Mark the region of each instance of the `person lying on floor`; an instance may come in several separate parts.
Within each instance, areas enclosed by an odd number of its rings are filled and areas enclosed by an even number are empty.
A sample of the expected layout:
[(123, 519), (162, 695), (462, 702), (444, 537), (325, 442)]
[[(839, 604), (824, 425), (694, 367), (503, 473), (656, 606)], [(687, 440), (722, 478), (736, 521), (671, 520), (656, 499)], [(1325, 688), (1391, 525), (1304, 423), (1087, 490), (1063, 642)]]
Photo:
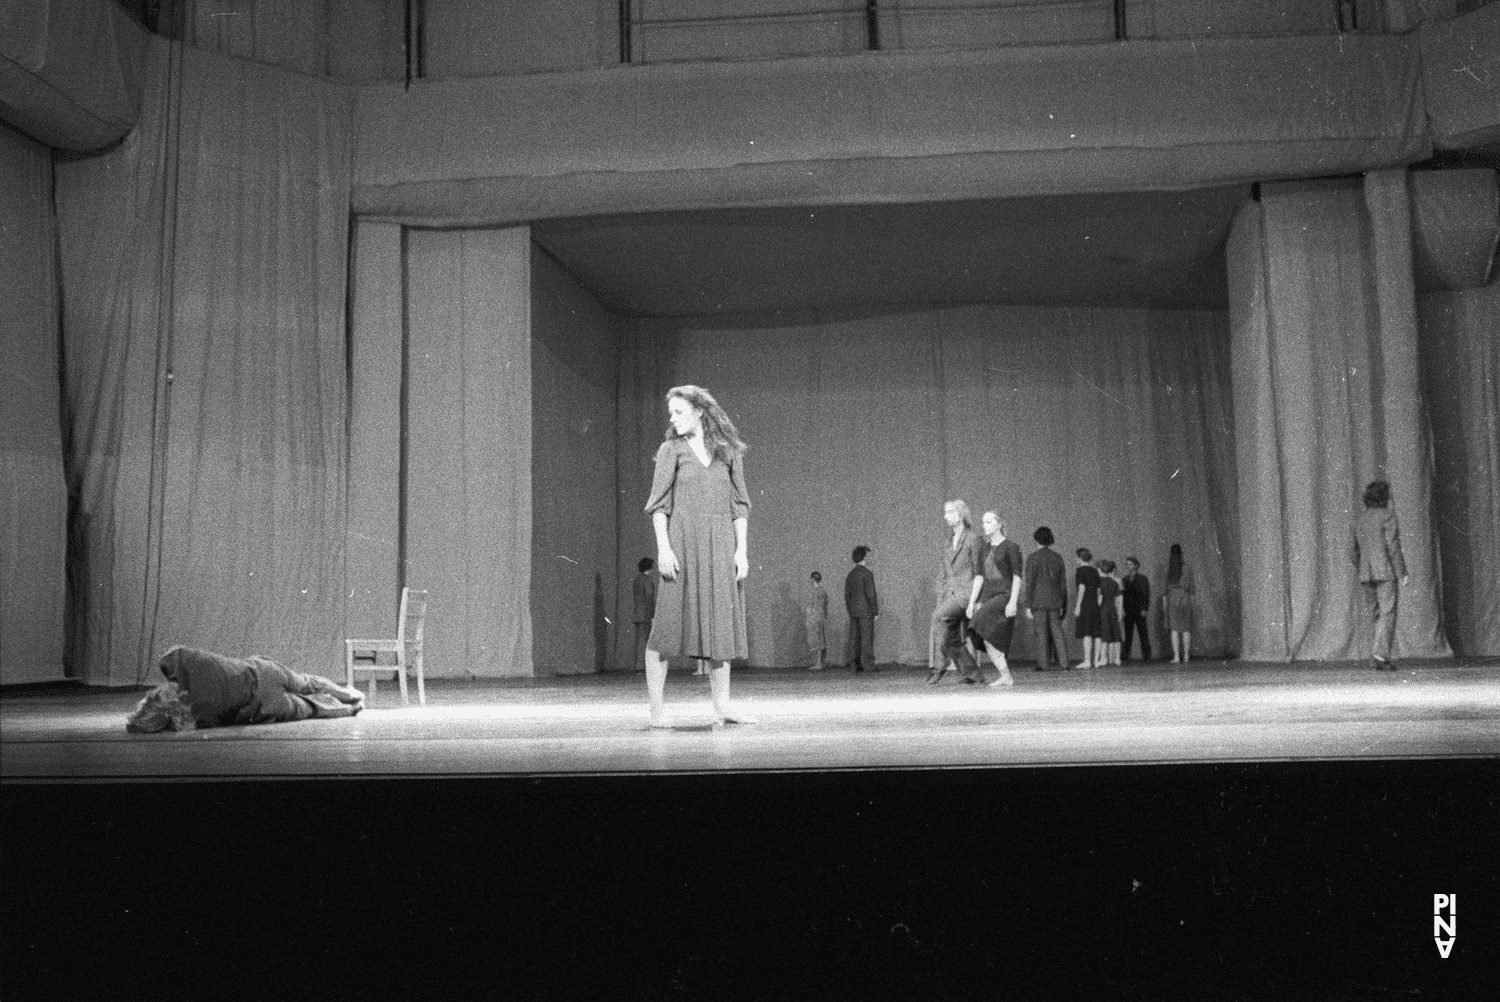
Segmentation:
[(293, 721), (317, 717), (350, 717), (363, 708), (364, 694), (320, 676), (295, 672), (259, 654), (243, 659), (225, 657), (211, 652), (179, 645), (169, 649), (161, 658), (158, 666), (167, 681), (148, 692), (127, 720), (127, 730), (136, 733), (152, 733), (164, 730), (191, 730), (196, 728)]

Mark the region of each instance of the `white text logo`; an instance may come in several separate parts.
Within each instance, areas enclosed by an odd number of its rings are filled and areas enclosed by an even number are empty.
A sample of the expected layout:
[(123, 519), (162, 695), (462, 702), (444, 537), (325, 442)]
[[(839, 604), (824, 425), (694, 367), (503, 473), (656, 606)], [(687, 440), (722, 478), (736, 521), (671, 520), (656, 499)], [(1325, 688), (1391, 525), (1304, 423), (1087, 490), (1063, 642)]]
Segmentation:
[(1434, 894), (1434, 937), (1440, 956), (1447, 959), (1456, 939), (1456, 894)]

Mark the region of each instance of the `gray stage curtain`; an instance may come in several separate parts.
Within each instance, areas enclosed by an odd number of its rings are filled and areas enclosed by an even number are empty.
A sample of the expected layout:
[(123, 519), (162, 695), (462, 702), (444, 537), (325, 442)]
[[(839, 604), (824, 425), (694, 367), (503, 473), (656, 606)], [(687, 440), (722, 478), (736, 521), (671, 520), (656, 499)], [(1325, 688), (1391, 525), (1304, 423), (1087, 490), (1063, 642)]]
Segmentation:
[(0, 125), (0, 351), (5, 379), (0, 394), (0, 684), (51, 680), (63, 677), (64, 581), (67, 500), (63, 474), (52, 190), (50, 151)]
[(1442, 549), (1442, 580), (1446, 631), (1458, 655), (1500, 656), (1500, 336), (1500, 281), (1476, 290), (1427, 294), (1419, 299), (1422, 375), (1432, 416), (1435, 462), (1433, 514)]
[(406, 585), (430, 590), (425, 662), (434, 676), (532, 675), (531, 592), (532, 444), (529, 227), (480, 231), (407, 231), (405, 253), (407, 301), (404, 551)]
[(1229, 242), (1230, 299), (1244, 569), (1244, 657), (1253, 660), (1346, 659), (1368, 651), (1360, 592), (1348, 554), (1352, 521), (1365, 483), (1378, 477), (1390, 479), (1411, 581), (1401, 594), (1396, 656), (1438, 657), (1450, 654), (1440, 615), (1437, 545), (1430, 515), (1431, 448), (1420, 397), (1408, 199), (1403, 171), (1356, 183), (1268, 185), (1236, 218)]
[[(840, 592), (855, 544), (872, 545), (883, 614), (875, 636), (877, 660), (926, 663), (935, 578), (947, 531), (941, 518), (945, 499), (963, 497), (977, 516), (994, 507), (1028, 554), (1037, 525), (1051, 525), (1068, 560), (1079, 545), (1117, 561), (1135, 554), (1161, 594), (1169, 544), (1181, 542), (1198, 581), (1195, 651), (1222, 656), (1239, 651), (1238, 536), (1227, 326), (1223, 313), (990, 306), (868, 317), (751, 318), (735, 327), (721, 321), (631, 321), (622, 340), (620, 420), (621, 558), (617, 609), (629, 609), (634, 560), (655, 550), (649, 522), (642, 510), (650, 483), (652, 457), (665, 429), (664, 391), (675, 383), (696, 382), (716, 392), (751, 445), (745, 464), (752, 501), (748, 603), (751, 665), (807, 664), (800, 606), (811, 570), (821, 570), (830, 593), (829, 654), (841, 660), (847, 625)], [(1022, 630), (1014, 652), (1023, 659), (1034, 655), (1032, 636)], [(619, 658), (628, 658), (628, 630), (621, 630)], [(1162, 649), (1158, 611), (1155, 643)]]
[(232, 653), (261, 652), (303, 669), (335, 674), (342, 659), (346, 391), (344, 327), (352, 99), (344, 88), (300, 75), (152, 40), (141, 124), (120, 147), (98, 157), (58, 166), (59, 225), (65, 306), (66, 396), (71, 420), (67, 475), (75, 506), (69, 569), (75, 586), (70, 657), (79, 675), (94, 684), (132, 684), (147, 678), (162, 647), (182, 643)]

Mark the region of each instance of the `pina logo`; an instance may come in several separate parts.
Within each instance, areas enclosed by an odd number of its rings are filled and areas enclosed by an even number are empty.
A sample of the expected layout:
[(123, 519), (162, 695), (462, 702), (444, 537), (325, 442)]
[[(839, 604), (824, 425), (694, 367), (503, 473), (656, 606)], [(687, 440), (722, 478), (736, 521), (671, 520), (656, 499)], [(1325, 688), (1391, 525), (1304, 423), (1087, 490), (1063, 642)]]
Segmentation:
[(1440, 956), (1445, 959), (1448, 957), (1456, 940), (1456, 894), (1434, 894), (1434, 937)]

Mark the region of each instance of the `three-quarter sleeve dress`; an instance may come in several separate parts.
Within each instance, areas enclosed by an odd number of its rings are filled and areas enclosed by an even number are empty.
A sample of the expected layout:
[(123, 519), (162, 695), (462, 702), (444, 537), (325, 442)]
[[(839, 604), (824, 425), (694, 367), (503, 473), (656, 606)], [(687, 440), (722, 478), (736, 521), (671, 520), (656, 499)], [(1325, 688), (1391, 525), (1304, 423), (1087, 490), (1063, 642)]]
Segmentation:
[(727, 462), (715, 455), (707, 468), (701, 463), (685, 439), (673, 438), (663, 443), (656, 453), (653, 483), (645, 511), (653, 516), (658, 510), (668, 516), (668, 539), (681, 568), (675, 579), (660, 581), (649, 647), (666, 656), (683, 656), (721, 661), (748, 658), (748, 650), (742, 582), (736, 580), (734, 557), (736, 546), (734, 519), (747, 517), (751, 506), (744, 479), (742, 458), (737, 456)]

